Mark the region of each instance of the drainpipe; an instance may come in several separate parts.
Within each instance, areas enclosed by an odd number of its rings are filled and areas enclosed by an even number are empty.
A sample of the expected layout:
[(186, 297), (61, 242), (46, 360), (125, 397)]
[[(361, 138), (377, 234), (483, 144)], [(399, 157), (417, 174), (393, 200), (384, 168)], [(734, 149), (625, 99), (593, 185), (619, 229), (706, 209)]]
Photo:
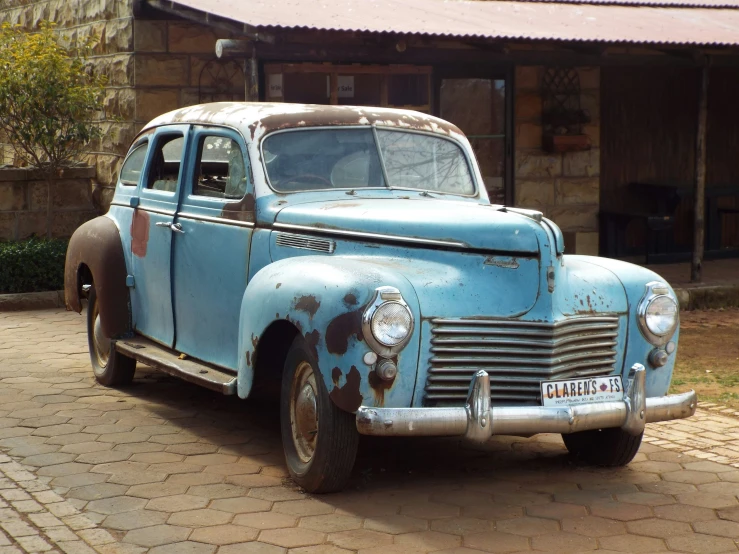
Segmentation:
[(694, 213), (694, 240), (691, 264), (691, 282), (702, 282), (702, 263), (704, 255), (705, 219), (706, 154), (707, 113), (709, 78), (709, 72), (710, 66), (708, 57), (705, 57), (701, 69), (701, 83), (699, 93), (698, 120), (696, 142)]

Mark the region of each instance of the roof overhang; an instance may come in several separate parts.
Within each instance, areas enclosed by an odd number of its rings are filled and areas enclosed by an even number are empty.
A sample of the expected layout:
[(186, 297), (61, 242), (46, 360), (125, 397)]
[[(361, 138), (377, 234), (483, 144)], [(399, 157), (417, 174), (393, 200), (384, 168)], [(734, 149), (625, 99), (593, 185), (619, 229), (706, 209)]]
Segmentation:
[(149, 5), (172, 12), (197, 12), (222, 22), (228, 22), (234, 29), (254, 38), (268, 41), (277, 31), (300, 30), (342, 31), (389, 35), (410, 35), (467, 40), (552, 41), (694, 47), (722, 47), (739, 45), (739, 0), (564, 0), (522, 1), (500, 0), (478, 1), (448, 0), (334, 0), (330, 2), (318, 2), (314, 0), (219, 0), (145, 0)]

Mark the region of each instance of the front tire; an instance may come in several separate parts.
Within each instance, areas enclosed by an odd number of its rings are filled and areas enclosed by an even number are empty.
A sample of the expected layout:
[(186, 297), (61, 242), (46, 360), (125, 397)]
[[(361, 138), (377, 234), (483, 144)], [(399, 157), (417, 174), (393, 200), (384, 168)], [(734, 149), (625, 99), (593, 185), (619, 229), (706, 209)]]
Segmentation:
[(327, 493), (341, 490), (349, 478), (355, 461), (359, 436), (356, 429), (355, 416), (338, 408), (330, 399), (315, 359), (302, 336), (298, 336), (293, 342), (286, 357), (281, 388), (281, 432), (286, 461), (292, 479), (305, 490), (312, 493)]
[(608, 428), (604, 429), (584, 431), (575, 433), (562, 435), (564, 443), (570, 453), (577, 458), (593, 465), (609, 467), (625, 466), (632, 461), (639, 449), (642, 440), (643, 434), (635, 436), (619, 428)]
[(95, 287), (93, 286), (90, 291), (87, 314), (87, 323), (88, 345), (94, 374), (97, 381), (104, 386), (111, 387), (130, 384), (134, 376), (137, 361), (116, 351), (112, 340), (105, 336), (102, 331), (99, 308)]

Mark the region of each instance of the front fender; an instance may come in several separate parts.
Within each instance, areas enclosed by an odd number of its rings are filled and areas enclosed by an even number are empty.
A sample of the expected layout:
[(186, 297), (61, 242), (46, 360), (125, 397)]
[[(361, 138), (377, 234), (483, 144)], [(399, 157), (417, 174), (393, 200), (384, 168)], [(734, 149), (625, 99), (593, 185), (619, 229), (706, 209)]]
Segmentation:
[[(414, 390), (418, 360), (420, 328), (420, 311), (415, 291), (406, 278), (392, 269), (373, 264), (371, 260), (345, 257), (304, 256), (275, 262), (260, 270), (249, 283), (241, 304), (238, 379), (238, 395), (245, 399), (252, 389), (256, 359), (259, 354), (259, 341), (266, 329), (277, 320), (289, 320), (305, 338), (318, 360), (318, 368), (333, 401), (345, 411), (355, 412), (360, 405), (397, 407), (410, 406)], [(415, 320), (413, 334), (407, 345), (397, 357), (398, 374), (393, 382), (383, 381), (376, 377), (372, 367), (364, 363), (363, 357), (370, 349), (364, 340), (361, 322), (362, 314), (374, 295), (375, 289), (381, 286), (393, 286), (399, 290), (413, 313)], [(279, 372), (283, 368), (271, 368)]]
[[(665, 366), (658, 368), (651, 367), (648, 361), (649, 354), (655, 348), (644, 336), (639, 327), (637, 313), (637, 308), (646, 291), (646, 284), (653, 281), (659, 281), (666, 284), (673, 299), (677, 302), (677, 298), (674, 292), (665, 279), (648, 269), (634, 264), (618, 260), (600, 257), (586, 256), (566, 256), (566, 260), (570, 259), (589, 264), (608, 270), (622, 283), (628, 305), (628, 338), (624, 360), (623, 372), (625, 377), (634, 363), (641, 363), (647, 368), (646, 387), (648, 397), (661, 397), (668, 392), (678, 348), (669, 356), (668, 362)], [(680, 328), (679, 324), (671, 340), (678, 344)]]
[(102, 330), (105, 335), (112, 338), (119, 337), (131, 331), (131, 315), (129, 291), (126, 283), (127, 271), (120, 233), (114, 221), (104, 215), (82, 224), (73, 234), (68, 245), (65, 264), (65, 301), (67, 309), (80, 313), (82, 309), (80, 294), (81, 285), (80, 278), (81, 267), (86, 266), (92, 275), (99, 304)]

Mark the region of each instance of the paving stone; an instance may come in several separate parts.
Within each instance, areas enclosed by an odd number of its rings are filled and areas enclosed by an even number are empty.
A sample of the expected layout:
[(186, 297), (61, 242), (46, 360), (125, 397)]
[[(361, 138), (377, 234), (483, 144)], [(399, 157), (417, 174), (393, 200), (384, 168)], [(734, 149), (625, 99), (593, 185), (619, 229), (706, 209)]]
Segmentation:
[(215, 550), (215, 546), (203, 544), (204, 543), (189, 541), (185, 541), (167, 545), (159, 546), (149, 550), (149, 554), (212, 554)]
[(627, 531), (625, 525), (621, 522), (595, 516), (583, 516), (585, 517), (567, 518), (561, 520), (561, 526), (563, 531), (575, 533), (591, 537), (600, 537), (623, 534)]
[(599, 539), (600, 546), (615, 551), (629, 553), (652, 553), (666, 551), (667, 549), (664, 542), (660, 539), (634, 535), (615, 535)]
[(739, 539), (739, 523), (734, 521), (718, 520), (713, 520), (709, 521), (698, 521), (693, 523), (692, 525), (696, 532), (708, 535), (719, 536), (734, 539)]
[(712, 536), (703, 534), (689, 534), (691, 535), (674, 536), (667, 539), (666, 541), (669, 548), (678, 551), (699, 554), (715, 554), (736, 550), (736, 546), (733, 540), (728, 538)]
[(165, 512), (174, 512), (185, 511), (203, 508), (208, 505), (209, 499), (199, 496), (184, 494), (156, 498), (149, 501), (146, 505), (147, 509)]
[(313, 499), (306, 499), (302, 500), (288, 501), (274, 503), (273, 510), (280, 513), (297, 516), (303, 516), (329, 514), (334, 512), (334, 507), (329, 504)]
[(73, 498), (90, 501), (95, 500), (118, 496), (125, 494), (127, 490), (126, 486), (107, 483), (100, 483), (74, 488), (69, 491), (66, 496)]
[[(239, 497), (235, 498), (231, 498), (214, 500), (210, 506), (214, 509), (234, 513), (243, 513), (267, 511), (271, 508), (272, 504), (271, 502), (248, 497)], [(297, 515), (301, 514), (293, 514)]]
[(617, 502), (602, 502), (591, 505), (591, 513), (596, 516), (621, 521), (629, 521), (648, 518), (652, 516), (652, 508), (647, 506)]
[(199, 527), (219, 525), (230, 522), (233, 517), (232, 513), (205, 508), (196, 510), (184, 511), (178, 512), (171, 515), (168, 520), (169, 524), (194, 528)]
[(168, 518), (170, 514), (149, 510), (140, 510), (131, 511), (110, 515), (106, 517), (103, 523), (105, 527), (116, 530), (127, 531), (135, 529), (157, 525), (164, 524)]
[(671, 536), (691, 533), (692, 529), (688, 524), (659, 518), (650, 518), (642, 520), (629, 522), (626, 525), (629, 533), (633, 534), (665, 539)]
[(124, 496), (117, 496), (115, 497), (92, 501), (86, 506), (89, 510), (108, 515), (136, 510), (143, 508), (146, 503), (145, 499), (136, 498)]
[(170, 544), (186, 540), (191, 532), (191, 529), (172, 525), (157, 525), (149, 527), (131, 530), (124, 536), (123, 541), (147, 547)]
[(739, 502), (735, 496), (723, 495), (707, 492), (695, 492), (677, 495), (677, 500), (682, 504), (690, 505), (715, 509), (727, 508), (739, 505)]
[(259, 533), (259, 541), (284, 547), (289, 548), (322, 544), (326, 538), (325, 534), (313, 530), (298, 528), (289, 528), (291, 529), (269, 530), (264, 530)]
[(223, 546), (218, 549), (218, 554), (283, 554), (287, 551), (285, 548), (261, 542), (255, 542), (249, 542)]
[(528, 550), (529, 540), (525, 537), (494, 531), (489, 531), (485, 532), (467, 535), (463, 537), (463, 545), (470, 548), (487, 552), (513, 552), (517, 551)]
[(297, 518), (273, 512), (260, 512), (254, 513), (236, 515), (233, 521), (234, 524), (257, 529), (276, 529), (294, 527), (297, 523)]

